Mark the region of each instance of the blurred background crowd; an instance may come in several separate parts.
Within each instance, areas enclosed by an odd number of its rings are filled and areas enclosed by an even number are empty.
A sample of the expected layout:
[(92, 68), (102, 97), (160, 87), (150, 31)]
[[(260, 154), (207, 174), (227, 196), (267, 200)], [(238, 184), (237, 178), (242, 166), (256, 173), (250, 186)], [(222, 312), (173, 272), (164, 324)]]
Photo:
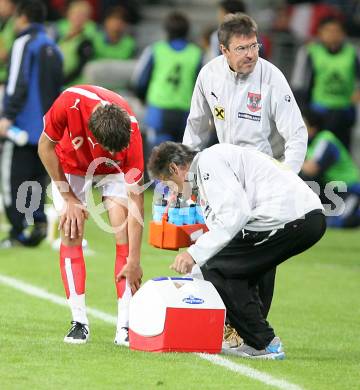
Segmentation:
[[(140, 121), (147, 152), (155, 145), (167, 139), (181, 141), (190, 105), (192, 91), (198, 72), (205, 63), (220, 54), (216, 32), (226, 13), (246, 12), (256, 20), (260, 31), (259, 40), (262, 44), (260, 55), (281, 69), (291, 86), (301, 109), (309, 109), (323, 115), (320, 127), (333, 132), (351, 154), (355, 161), (360, 164), (360, 140), (356, 110), (360, 97), (357, 87), (360, 77), (360, 64), (358, 53), (360, 38), (360, 0), (329, 0), (317, 1), (281, 0), (244, 0), (240, 1), (198, 0), (72, 0), (49, 0), (44, 2), (47, 8), (45, 27), (48, 35), (54, 39), (63, 56), (63, 88), (76, 84), (96, 84), (118, 92), (129, 101)], [(15, 39), (14, 14), (19, 0), (0, 0), (0, 81), (3, 93), (8, 77), (8, 64), (12, 46)], [(333, 61), (333, 72), (323, 73), (320, 64), (324, 57), (329, 62)], [(166, 91), (166, 99), (160, 97), (159, 89)], [(339, 97), (336, 101), (329, 97), (335, 91)], [(335, 55), (344, 50), (340, 59)]]
[[(156, 126), (143, 109), (142, 103), (147, 103), (147, 94), (154, 75), (151, 68), (154, 58), (147, 58), (151, 45), (161, 39), (191, 41), (200, 48), (202, 54), (199, 68), (189, 69), (189, 78), (194, 77), (201, 66), (219, 53), (216, 37), (216, 29), (226, 13), (240, 11), (248, 13), (257, 21), (261, 34), (260, 39), (263, 44), (262, 56), (272, 62), (282, 70), (293, 88), (300, 103), (306, 103), (307, 92), (304, 87), (311, 76), (311, 69), (307, 69), (308, 64), (302, 57), (295, 61), (299, 49), (303, 45), (319, 39), (319, 24), (325, 18), (337, 18), (346, 29), (342, 38), (342, 31), (326, 32), (326, 39), (334, 40), (345, 39), (351, 41), (356, 45), (360, 34), (360, 0), (299, 1), (291, 0), (245, 0), (239, 1), (197, 0), (108, 0), (104, 1), (90, 0), (78, 0), (72, 1), (50, 0), (44, 2), (48, 10), (46, 26), (49, 35), (55, 39), (64, 56), (64, 87), (80, 83), (92, 83), (116, 90), (128, 97), (141, 119), (145, 119), (145, 125)], [(13, 16), (18, 0), (0, 0), (0, 82), (5, 83), (7, 75), (6, 70), (10, 50), (15, 37)], [(189, 98), (184, 96), (183, 109), (187, 109), (189, 105)], [(172, 19), (170, 13), (175, 10), (179, 13)], [(148, 134), (153, 145), (154, 138), (150, 130)], [(181, 114), (178, 122), (180, 127), (184, 118)], [(170, 57), (172, 52), (158, 55)], [(345, 144), (350, 144), (350, 140), (345, 139)], [(176, 47), (180, 52), (186, 44), (182, 47)], [(171, 129), (170, 132), (176, 133), (177, 129)], [(135, 96), (140, 99), (131, 100)]]
[[(159, 126), (153, 118), (153, 110), (147, 116), (142, 104), (149, 104), (149, 89), (154, 88), (154, 54), (149, 52), (155, 49), (153, 43), (163, 39), (174, 41), (183, 40), (183, 46), (175, 41), (176, 51), (184, 49), (188, 40), (199, 48), (200, 57), (197, 66), (188, 70), (188, 78), (195, 78), (201, 66), (215, 56), (220, 54), (216, 34), (217, 26), (228, 12), (247, 12), (257, 21), (261, 34), (259, 38), (263, 45), (261, 56), (269, 60), (281, 69), (293, 88), (300, 105), (308, 104), (310, 79), (315, 71), (299, 52), (304, 44), (321, 39), (330, 40), (329, 46), (345, 39), (357, 46), (360, 35), (360, 0), (327, 0), (323, 1), (277, 0), (255, 0), (229, 1), (207, 0), (72, 0), (49, 0), (44, 2), (47, 8), (46, 30), (59, 46), (64, 58), (64, 87), (81, 83), (93, 83), (118, 91), (130, 100), (135, 110), (147, 129), (143, 125), (143, 132), (147, 134), (152, 145), (157, 142), (152, 133), (153, 128)], [(18, 0), (0, 0), (0, 83), (5, 84), (10, 50), (16, 34), (14, 30), (14, 14)], [(323, 20), (334, 18), (340, 21), (339, 29), (327, 31), (320, 37), (319, 26)], [(349, 148), (358, 141), (349, 129), (341, 130), (346, 135), (341, 139)], [(176, 133), (184, 128), (184, 115), (180, 114), (172, 126), (180, 129), (169, 129), (177, 139)], [(184, 95), (181, 109), (186, 112), (190, 104), (189, 97)], [(173, 52), (159, 53), (159, 57), (166, 56), (168, 61)], [(350, 121), (355, 123), (355, 116)], [(167, 121), (166, 127), (171, 127)], [(349, 123), (352, 129), (354, 123)]]

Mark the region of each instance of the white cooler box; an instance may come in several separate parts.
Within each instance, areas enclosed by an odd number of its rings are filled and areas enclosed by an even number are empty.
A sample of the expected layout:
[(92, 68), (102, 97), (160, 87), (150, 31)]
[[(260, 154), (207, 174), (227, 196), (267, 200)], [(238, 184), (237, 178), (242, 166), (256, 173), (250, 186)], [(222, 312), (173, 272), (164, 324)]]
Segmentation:
[(129, 313), (129, 340), (131, 349), (156, 352), (196, 352), (219, 353), (222, 345), (223, 329), (225, 318), (225, 307), (220, 296), (213, 285), (207, 281), (185, 277), (160, 277), (146, 282), (131, 299)]

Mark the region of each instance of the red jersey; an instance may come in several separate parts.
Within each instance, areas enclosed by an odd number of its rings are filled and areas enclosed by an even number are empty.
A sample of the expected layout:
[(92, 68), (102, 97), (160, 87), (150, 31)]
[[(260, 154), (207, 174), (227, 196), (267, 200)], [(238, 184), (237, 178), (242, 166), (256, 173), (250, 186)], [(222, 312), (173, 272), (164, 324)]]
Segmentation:
[[(140, 180), (144, 170), (142, 139), (138, 123), (131, 109), (125, 99), (113, 92), (101, 87), (86, 85), (78, 85), (66, 89), (57, 99), (44, 117), (44, 132), (50, 140), (58, 143), (55, 150), (65, 174), (66, 173), (85, 176), (89, 166), (95, 159), (104, 157), (114, 162), (116, 167), (108, 161), (97, 166), (94, 174), (101, 175), (123, 172), (125, 174), (134, 168), (139, 172), (136, 176), (132, 175), (132, 181)], [(110, 103), (118, 105), (129, 114), (131, 122), (131, 133), (129, 146), (121, 152), (112, 153), (104, 149), (97, 141), (88, 127), (89, 119), (95, 106), (101, 103), (106, 104)]]

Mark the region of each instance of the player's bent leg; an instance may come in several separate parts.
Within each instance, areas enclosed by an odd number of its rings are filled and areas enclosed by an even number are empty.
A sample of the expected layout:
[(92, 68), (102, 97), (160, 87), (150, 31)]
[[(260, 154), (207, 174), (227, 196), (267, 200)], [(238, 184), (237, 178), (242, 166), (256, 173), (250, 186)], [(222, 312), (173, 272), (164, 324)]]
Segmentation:
[(118, 312), (116, 333), (114, 343), (121, 346), (129, 346), (129, 338), (128, 334), (129, 320), (129, 304), (132, 294), (126, 279), (121, 279), (120, 281), (116, 281), (117, 276), (126, 264), (129, 251), (127, 240), (127, 210), (126, 206), (127, 202), (127, 198), (110, 197), (106, 197), (105, 204), (107, 208), (110, 222), (112, 227), (113, 227), (116, 240), (116, 253), (114, 274), (118, 303)]
[(82, 344), (87, 342), (90, 334), (89, 329), (89, 324), (86, 312), (85, 295), (86, 270), (81, 241), (73, 246), (67, 246), (62, 243), (60, 249), (60, 265), (61, 275), (65, 290), (67, 299), (72, 315), (72, 326), (68, 333), (64, 338), (64, 342), (76, 344)]
[[(85, 290), (86, 270), (82, 247), (82, 236), (75, 239), (66, 236), (61, 230), (60, 265), (61, 275), (72, 317), (71, 327), (68, 333), (64, 338), (64, 342), (75, 344), (81, 344), (86, 343), (89, 339), (89, 322), (86, 314), (85, 295)], [(66, 174), (68, 183), (63, 183), (64, 186), (69, 185), (73, 192), (83, 205), (85, 204), (86, 182), (84, 177), (70, 174)], [(61, 215), (65, 210), (66, 205), (62, 196), (60, 193), (56, 184), (52, 181), (52, 196), (55, 210)], [(84, 226), (81, 226), (82, 232)]]
[(116, 335), (114, 341), (115, 344), (119, 345), (128, 346), (129, 344), (128, 330), (129, 324), (129, 305), (130, 299), (132, 295), (126, 279), (121, 279), (120, 281), (116, 281), (116, 277), (124, 266), (126, 265), (128, 253), (128, 244), (116, 244), (116, 252), (115, 269), (114, 274), (117, 294), (118, 302), (118, 313)]

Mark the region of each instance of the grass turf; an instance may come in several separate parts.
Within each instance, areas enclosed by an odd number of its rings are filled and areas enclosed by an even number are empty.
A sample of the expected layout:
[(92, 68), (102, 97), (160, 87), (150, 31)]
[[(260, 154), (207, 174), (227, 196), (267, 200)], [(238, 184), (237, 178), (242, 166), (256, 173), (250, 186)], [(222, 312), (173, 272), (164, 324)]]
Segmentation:
[[(1, 305), (0, 336), (1, 362), (0, 366), (1, 388), (8, 389), (37, 388), (65, 389), (72, 387), (138, 389), (223, 389), (264, 389), (272, 387), (204, 361), (191, 354), (157, 354), (134, 352), (112, 345), (115, 327), (90, 317), (92, 336), (91, 342), (83, 346), (65, 345), (62, 340), (71, 319), (68, 309), (27, 295), (0, 284), (0, 301)], [(250, 361), (232, 357), (228, 359), (298, 385), (305, 389), (328, 390), (359, 389), (360, 377), (360, 344), (358, 340), (360, 310), (359, 299), (360, 277), (360, 248), (359, 231), (333, 231), (329, 230), (321, 242), (307, 252), (288, 261), (278, 268), (275, 295), (269, 320), (285, 344), (288, 359), (282, 362)], [(100, 231), (90, 220), (85, 234), (95, 255), (87, 258), (87, 305), (115, 315), (116, 311), (115, 289), (112, 281), (115, 249), (112, 237)], [(0, 274), (14, 277), (63, 296), (63, 288), (60, 279), (57, 254), (45, 243), (38, 248), (3, 250), (0, 254)], [(145, 280), (159, 275), (173, 275), (168, 267), (176, 252), (154, 249), (147, 244), (147, 229), (145, 229), (142, 251), (142, 261)], [(150, 216), (151, 193), (146, 193), (146, 227)]]

